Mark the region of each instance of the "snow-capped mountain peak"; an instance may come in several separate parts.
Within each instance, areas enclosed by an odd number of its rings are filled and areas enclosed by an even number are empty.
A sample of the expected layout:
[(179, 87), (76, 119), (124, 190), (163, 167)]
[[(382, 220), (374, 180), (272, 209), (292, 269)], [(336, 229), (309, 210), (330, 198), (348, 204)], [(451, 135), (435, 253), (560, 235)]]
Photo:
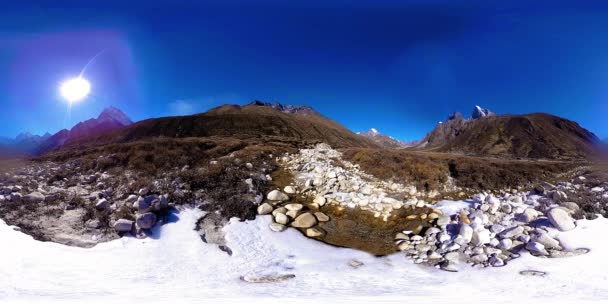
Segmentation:
[(99, 114), (98, 120), (107, 120), (109, 119), (114, 120), (125, 126), (129, 125), (133, 123), (131, 119), (119, 109), (115, 107), (111, 106), (106, 108), (105, 108), (100, 115)]
[(376, 130), (378, 129), (372, 128), (371, 128), (369, 132), (372, 134), (377, 135), (380, 133)]

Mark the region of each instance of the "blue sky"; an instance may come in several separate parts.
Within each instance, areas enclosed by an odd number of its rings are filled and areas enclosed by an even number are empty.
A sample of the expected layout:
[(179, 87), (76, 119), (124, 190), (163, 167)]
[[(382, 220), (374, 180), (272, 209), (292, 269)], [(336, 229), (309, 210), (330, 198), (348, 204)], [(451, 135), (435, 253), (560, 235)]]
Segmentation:
[[(307, 104), (355, 132), (373, 128), (403, 140), (419, 139), (454, 110), (469, 115), (476, 103), (500, 114), (546, 112), (576, 121), (602, 138), (608, 137), (608, 51), (608, 1), (402, 1), (265, 1), (32, 1), (4, 4), (0, 16), (0, 136), (14, 136), (23, 130), (37, 133), (54, 132), (96, 115), (106, 106), (115, 105), (136, 120), (154, 117), (201, 112), (223, 103), (245, 104), (255, 99), (288, 104)], [(88, 99), (73, 106), (68, 116), (66, 103), (58, 96), (58, 86), (64, 79), (77, 75), (90, 58), (104, 50), (84, 73), (92, 84), (92, 94)]]

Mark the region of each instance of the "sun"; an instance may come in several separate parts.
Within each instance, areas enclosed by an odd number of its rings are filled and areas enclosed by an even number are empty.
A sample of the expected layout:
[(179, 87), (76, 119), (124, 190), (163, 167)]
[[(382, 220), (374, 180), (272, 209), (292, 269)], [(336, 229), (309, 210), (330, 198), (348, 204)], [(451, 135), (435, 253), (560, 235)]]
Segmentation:
[(85, 79), (81, 77), (77, 77), (66, 81), (61, 84), (60, 89), (61, 94), (67, 101), (71, 103), (79, 101), (87, 97), (90, 92), (91, 86), (89, 82)]

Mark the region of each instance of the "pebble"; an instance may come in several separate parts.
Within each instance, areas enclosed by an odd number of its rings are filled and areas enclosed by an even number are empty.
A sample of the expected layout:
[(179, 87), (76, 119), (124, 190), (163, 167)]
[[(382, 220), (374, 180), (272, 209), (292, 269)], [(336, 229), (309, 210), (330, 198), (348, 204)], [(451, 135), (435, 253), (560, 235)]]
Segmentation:
[(546, 251), (545, 246), (540, 243), (534, 241), (530, 241), (532, 242), (527, 243), (525, 247), (527, 250), (534, 254), (538, 255), (542, 255), (545, 256), (550, 254)]
[(330, 220), (329, 216), (328, 216), (322, 212), (315, 212), (314, 214), (318, 221), (321, 222), (326, 222)]
[(289, 200), (289, 198), (286, 194), (282, 192), (277, 190), (273, 190), (267, 194), (267, 199), (273, 201), (284, 201)]
[(320, 228), (314, 227), (315, 228), (310, 228), (306, 229), (306, 236), (311, 237), (318, 237), (322, 236), (325, 232)]
[(271, 223), (269, 226), (270, 229), (275, 232), (281, 232), (285, 230), (286, 230), (287, 227), (284, 225), (277, 223)]
[(266, 203), (261, 204), (263, 205), (258, 206), (257, 210), (258, 214), (263, 215), (271, 213), (273, 211), (273, 207), (270, 204)]
[(296, 192), (296, 191), (295, 187), (291, 186), (287, 186), (285, 187), (284, 187), (283, 191), (288, 194), (295, 194)]
[(289, 222), (289, 218), (286, 214), (282, 213), (277, 213), (274, 217), (275, 222), (283, 225), (287, 225)]
[(293, 204), (288, 204), (284, 206), (287, 210), (292, 211), (298, 211), (302, 210), (303, 206), (304, 205), (300, 204), (295, 203)]
[(307, 212), (297, 216), (291, 224), (291, 226), (298, 228), (309, 228), (317, 224), (317, 220), (313, 214)]
[(467, 243), (471, 242), (473, 235), (473, 230), (469, 225), (465, 224), (461, 224), (459, 230), (459, 234), (463, 239), (465, 243)]

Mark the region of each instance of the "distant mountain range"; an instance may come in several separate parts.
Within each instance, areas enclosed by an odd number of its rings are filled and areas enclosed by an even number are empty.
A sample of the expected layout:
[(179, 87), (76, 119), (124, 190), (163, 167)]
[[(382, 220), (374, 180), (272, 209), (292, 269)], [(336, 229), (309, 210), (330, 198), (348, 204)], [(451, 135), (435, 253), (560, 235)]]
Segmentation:
[(520, 115), (500, 115), (475, 105), (470, 119), (457, 112), (449, 115), (445, 122), (441, 122), (419, 142), (404, 142), (383, 134), (373, 128), (366, 132), (353, 133), (337, 122), (325, 117), (309, 106), (295, 106), (255, 101), (245, 106), (224, 105), (196, 115), (154, 118), (134, 123), (119, 109), (112, 107), (106, 109), (97, 117), (79, 123), (69, 130), (65, 129), (54, 134), (34, 135), (25, 132), (14, 139), (0, 139), (0, 151), (5, 155), (39, 155), (58, 149), (76, 149), (116, 143), (123, 143), (160, 137), (182, 138), (215, 136), (245, 138), (257, 138), (263, 141), (279, 140), (298, 146), (305, 146), (312, 143), (325, 142), (336, 148), (355, 147), (405, 149), (507, 158), (552, 159), (576, 159), (587, 158), (597, 153), (600, 141), (595, 135), (572, 121), (544, 113)]
[(133, 123), (129, 117), (120, 110), (114, 107), (108, 107), (97, 117), (79, 123), (69, 130), (64, 129), (52, 135), (46, 132), (43, 136), (26, 133), (22, 133), (13, 139), (5, 138), (0, 140), (1, 150), (8, 151), (12, 154), (39, 155), (62, 146), (66, 143), (123, 127)]
[(471, 119), (466, 119), (459, 113), (455, 113), (449, 116), (447, 121), (441, 123), (413, 148), (420, 150), (455, 153), (484, 156), (547, 159), (575, 159), (586, 158), (596, 153), (599, 140), (593, 133), (579, 126), (576, 122), (544, 113), (537, 113), (522, 115), (496, 115), (489, 111), (476, 106)]
[(357, 134), (363, 136), (372, 140), (382, 147), (387, 148), (405, 148), (410, 147), (418, 143), (416, 141), (412, 142), (400, 141), (390, 136), (382, 134), (375, 128), (372, 128), (366, 132), (357, 132)]
[(244, 106), (234, 105), (225, 105), (214, 108), (204, 113), (186, 116), (163, 117), (144, 120), (116, 130), (66, 143), (65, 147), (69, 149), (95, 146), (114, 143), (122, 143), (159, 137), (185, 138), (190, 137), (207, 137), (212, 136), (257, 139), (264, 141), (276, 141), (289, 142), (299, 146), (316, 143), (325, 142), (337, 148), (344, 147), (367, 147), (380, 148), (371, 140), (355, 134), (337, 122), (323, 116), (310, 107), (304, 106), (293, 106), (256, 101)]

